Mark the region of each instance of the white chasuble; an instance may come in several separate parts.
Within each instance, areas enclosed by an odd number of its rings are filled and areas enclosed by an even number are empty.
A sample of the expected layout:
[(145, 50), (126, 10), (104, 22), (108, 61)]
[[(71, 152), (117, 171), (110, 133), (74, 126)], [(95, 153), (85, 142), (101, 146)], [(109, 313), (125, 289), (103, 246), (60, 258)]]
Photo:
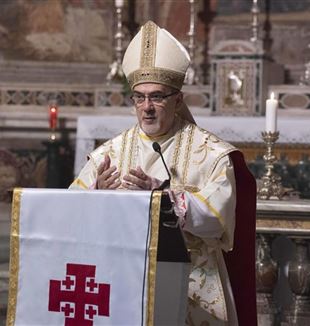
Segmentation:
[(196, 126), (178, 117), (173, 127), (167, 134), (155, 138), (151, 138), (144, 134), (138, 125), (103, 144), (90, 154), (88, 162), (71, 186), (72, 189), (87, 189), (94, 188), (96, 181), (98, 167), (107, 153), (111, 158), (111, 165), (115, 165), (121, 174), (120, 179), (129, 172), (129, 168), (136, 168), (140, 166), (145, 173), (162, 181), (169, 178), (158, 153), (153, 151), (152, 144), (156, 140), (160, 145), (163, 156), (171, 173), (171, 189), (176, 200), (176, 206), (184, 206), (184, 214), (177, 214), (180, 218), (191, 255), (192, 263), (192, 271), (190, 278), (188, 295), (189, 299), (187, 324), (192, 325), (219, 325), (238, 325), (233, 297), (223, 257), (222, 250), (227, 251), (233, 249), (233, 237), (235, 225), (235, 217), (236, 195), (234, 171), (228, 154), (236, 149), (233, 146), (224, 142), (211, 133)]
[(86, 326), (107, 325), (152, 325), (154, 314), (154, 300), (159, 214), (161, 193), (154, 192), (152, 198), (152, 210), (150, 214), (150, 191), (72, 191), (56, 189), (15, 189), (13, 201), (11, 243), (9, 300), (7, 318), (7, 325), (39, 326), (46, 325), (82, 325)]

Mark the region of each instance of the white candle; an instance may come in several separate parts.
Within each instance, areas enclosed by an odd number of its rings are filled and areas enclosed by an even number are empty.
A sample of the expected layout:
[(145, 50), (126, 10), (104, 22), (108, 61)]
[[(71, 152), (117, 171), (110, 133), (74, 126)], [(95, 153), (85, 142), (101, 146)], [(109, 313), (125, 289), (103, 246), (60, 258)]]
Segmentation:
[(118, 7), (123, 7), (124, 1), (125, 0), (115, 0), (115, 6)]
[(266, 132), (276, 132), (277, 130), (277, 115), (278, 99), (277, 101), (274, 97), (274, 93), (272, 91), (271, 96), (266, 102)]

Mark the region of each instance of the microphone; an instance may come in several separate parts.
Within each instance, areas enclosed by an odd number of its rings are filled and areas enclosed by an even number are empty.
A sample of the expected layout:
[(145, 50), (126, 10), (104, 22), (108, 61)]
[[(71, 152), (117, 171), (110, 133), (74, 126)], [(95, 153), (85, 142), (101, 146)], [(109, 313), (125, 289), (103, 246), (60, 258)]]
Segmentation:
[(160, 156), (165, 168), (168, 175), (168, 179), (167, 179), (159, 186), (157, 190), (164, 190), (166, 188), (170, 187), (171, 175), (167, 166), (164, 159), (162, 154), (160, 145), (156, 142), (153, 142), (152, 146), (154, 151), (158, 153)]

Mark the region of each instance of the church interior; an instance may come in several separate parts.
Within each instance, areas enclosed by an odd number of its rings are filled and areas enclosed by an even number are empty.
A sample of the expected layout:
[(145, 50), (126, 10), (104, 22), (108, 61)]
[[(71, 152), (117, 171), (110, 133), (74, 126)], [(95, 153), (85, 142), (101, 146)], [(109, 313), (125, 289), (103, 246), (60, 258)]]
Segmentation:
[(15, 187), (30, 188), (67, 188), (86, 162), (87, 154), (103, 141), (115, 136), (135, 123), (130, 94), (121, 66), (124, 49), (142, 25), (149, 20), (166, 29), (187, 47), (191, 60), (183, 89), (184, 97), (198, 125), (241, 149), (257, 182), (256, 251), (256, 280), (258, 325), (310, 325), (310, 70), (310, 0), (74, 0), (1, 0), (0, 5), (0, 325), (4, 325), (7, 305), (9, 274), (10, 220), (12, 192)]

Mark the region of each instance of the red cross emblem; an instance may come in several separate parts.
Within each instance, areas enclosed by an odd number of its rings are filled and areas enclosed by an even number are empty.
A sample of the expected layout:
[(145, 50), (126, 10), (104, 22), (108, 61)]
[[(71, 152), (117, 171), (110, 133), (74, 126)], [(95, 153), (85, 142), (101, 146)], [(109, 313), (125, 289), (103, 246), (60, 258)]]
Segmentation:
[(104, 316), (109, 316), (110, 285), (102, 283), (95, 283), (95, 276), (96, 266), (91, 265), (73, 264), (67, 264), (65, 280), (50, 280), (49, 295), (49, 304), (48, 311), (63, 312), (65, 316), (65, 326), (93, 326), (93, 318), (95, 315)]

